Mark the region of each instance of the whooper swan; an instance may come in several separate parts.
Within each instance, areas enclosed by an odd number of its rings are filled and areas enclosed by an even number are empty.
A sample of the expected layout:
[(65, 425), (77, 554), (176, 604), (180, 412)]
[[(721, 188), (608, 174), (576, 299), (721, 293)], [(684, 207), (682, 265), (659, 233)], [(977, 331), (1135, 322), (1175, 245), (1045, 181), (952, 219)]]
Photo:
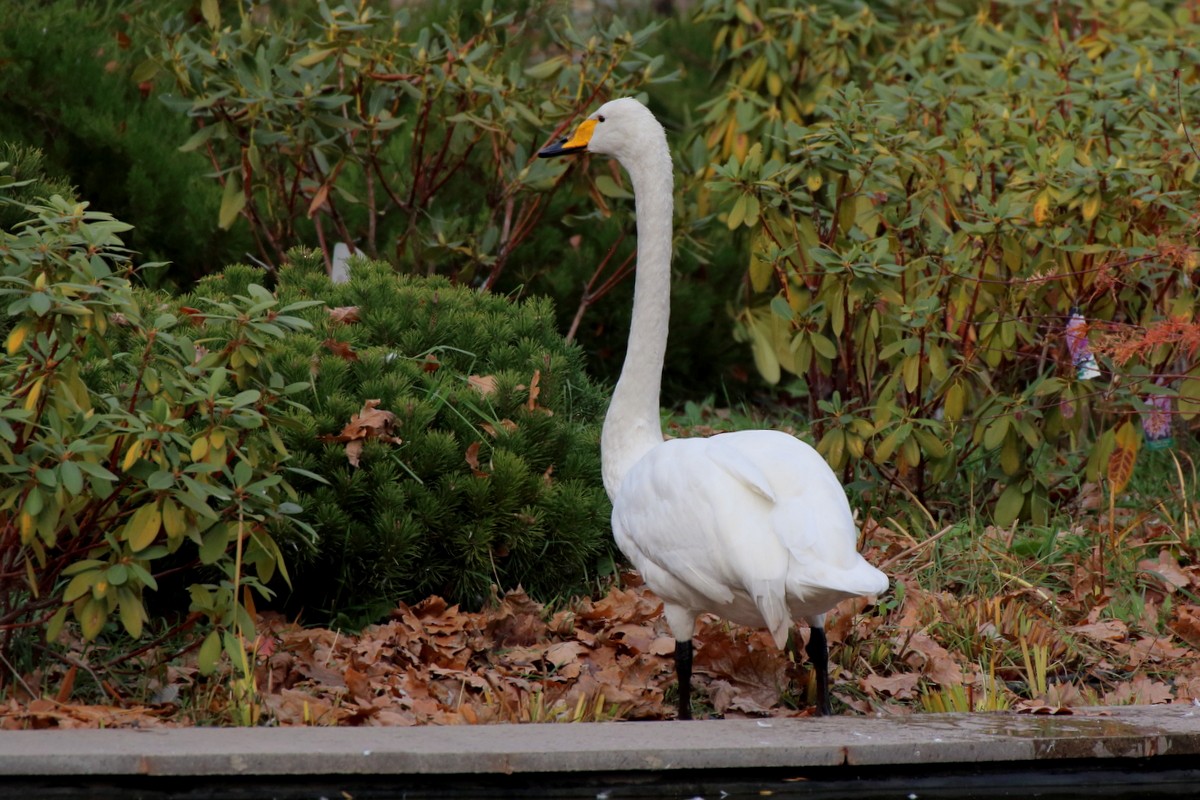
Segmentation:
[(825, 614), (844, 598), (885, 592), (889, 579), (856, 552), (857, 531), (844, 490), (828, 465), (813, 448), (784, 432), (767, 430), (733, 432), (706, 438), (663, 441), (659, 397), (668, 331), (673, 195), (672, 163), (664, 130), (648, 109), (634, 98), (608, 101), (578, 126), (572, 136), (538, 152), (543, 158), (585, 152), (614, 156), (630, 175), (635, 195), (638, 250), (632, 320), (626, 359), (603, 425), (601, 442), (603, 482), (613, 504), (612, 523), (616, 542), (661, 601), (674, 639), (680, 719), (690, 719), (690, 683), (695, 622), (699, 613), (711, 612), (737, 624), (767, 628), (779, 648), (785, 647), (794, 617), (806, 619), (811, 629), (806, 650), (815, 672), (819, 714), (829, 714), (827, 642), (823, 628)]

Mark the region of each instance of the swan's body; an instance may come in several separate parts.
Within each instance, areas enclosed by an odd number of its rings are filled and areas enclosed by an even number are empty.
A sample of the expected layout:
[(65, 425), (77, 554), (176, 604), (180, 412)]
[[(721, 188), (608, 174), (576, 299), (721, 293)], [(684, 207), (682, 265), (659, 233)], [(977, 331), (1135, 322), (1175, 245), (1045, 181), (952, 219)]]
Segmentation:
[(601, 449), (604, 484), (613, 504), (612, 522), (616, 542), (664, 604), (664, 612), (676, 642), (676, 660), (680, 683), (680, 718), (688, 718), (692, 641), (697, 614), (710, 611), (738, 624), (767, 628), (780, 648), (784, 647), (794, 618), (805, 618), (812, 630), (807, 650), (817, 675), (819, 710), (828, 714), (826, 645), (823, 632), (824, 614), (844, 598), (884, 592), (889, 580), (857, 554), (857, 529), (844, 491), (826, 462), (814, 449), (784, 432), (767, 430), (727, 433), (705, 439), (663, 440), (658, 401), (668, 331), (673, 188), (672, 164), (663, 128), (640, 102), (627, 98), (608, 102), (582, 123), (572, 137), (540, 152), (544, 157), (585, 151), (615, 156), (631, 176), (636, 202), (638, 249), (633, 316), (626, 359), (603, 427)]

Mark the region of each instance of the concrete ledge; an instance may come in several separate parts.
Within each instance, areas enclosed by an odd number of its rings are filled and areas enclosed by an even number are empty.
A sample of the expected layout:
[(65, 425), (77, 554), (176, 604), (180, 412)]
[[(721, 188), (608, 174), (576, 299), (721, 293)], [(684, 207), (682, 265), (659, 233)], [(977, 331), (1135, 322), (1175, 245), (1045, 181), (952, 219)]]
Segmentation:
[(891, 718), (838, 717), (826, 719), (797, 719), (391, 728), (301, 728), (0, 731), (0, 777), (126, 776), (461, 776), (598, 773), (635, 775), (655, 772), (971, 764), (1156, 758), (1200, 755), (1200, 709), (1189, 705), (1096, 709), (1065, 716), (998, 714), (949, 714)]

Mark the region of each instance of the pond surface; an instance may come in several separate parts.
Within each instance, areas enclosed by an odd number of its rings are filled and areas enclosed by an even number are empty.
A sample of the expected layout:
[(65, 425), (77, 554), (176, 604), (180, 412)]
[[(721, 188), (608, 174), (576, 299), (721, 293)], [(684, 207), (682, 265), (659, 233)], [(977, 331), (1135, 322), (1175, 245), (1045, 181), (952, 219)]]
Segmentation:
[(1096, 768), (1101, 762), (1058, 763), (1052, 770), (1037, 764), (988, 765), (979, 769), (957, 765), (912, 766), (905, 768), (864, 768), (851, 775), (847, 769), (790, 771), (784, 770), (734, 771), (646, 774), (641, 781), (630, 781), (628, 773), (610, 779), (589, 775), (574, 783), (564, 774), (466, 780), (387, 781), (376, 776), (359, 779), (340, 777), (283, 781), (258, 778), (135, 778), (57, 781), (42, 778), (0, 783), (0, 800), (215, 800), (318, 800), (451, 800), (507, 798), (585, 800), (749, 800), (754, 797), (781, 800), (984, 800), (995, 798), (1036, 798), (1040, 800), (1159, 800), (1200, 797), (1200, 761), (1191, 757), (1159, 757), (1153, 759), (1123, 760), (1121, 768)]

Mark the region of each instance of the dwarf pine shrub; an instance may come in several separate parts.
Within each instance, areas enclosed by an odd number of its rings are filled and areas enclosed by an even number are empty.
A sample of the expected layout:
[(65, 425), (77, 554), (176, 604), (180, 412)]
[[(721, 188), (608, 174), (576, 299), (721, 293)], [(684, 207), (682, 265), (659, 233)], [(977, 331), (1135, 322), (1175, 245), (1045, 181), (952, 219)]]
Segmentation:
[[(583, 371), (583, 354), (557, 334), (551, 302), (536, 298), (517, 303), (435, 278), (398, 277), (385, 263), (355, 260), (350, 283), (332, 286), (325, 274), (319, 252), (294, 251), (278, 282), (280, 303), (320, 298), (328, 305), (305, 312), (314, 330), (290, 337), (275, 366), (290, 382), (307, 381), (311, 391), (301, 399), (311, 411), (297, 413), (283, 439), (301, 467), (323, 477), (328, 483), (300, 482), (301, 503), (320, 540), (298, 557), (291, 606), (356, 625), (386, 612), (400, 600), (413, 601), (434, 593), (476, 607), (496, 588), (522, 587), (545, 600), (581, 587), (610, 553), (608, 503), (600, 483), (598, 437), (605, 396)], [(211, 297), (243, 291), (241, 286), (262, 279), (256, 271), (238, 266), (201, 283), (197, 292)]]

